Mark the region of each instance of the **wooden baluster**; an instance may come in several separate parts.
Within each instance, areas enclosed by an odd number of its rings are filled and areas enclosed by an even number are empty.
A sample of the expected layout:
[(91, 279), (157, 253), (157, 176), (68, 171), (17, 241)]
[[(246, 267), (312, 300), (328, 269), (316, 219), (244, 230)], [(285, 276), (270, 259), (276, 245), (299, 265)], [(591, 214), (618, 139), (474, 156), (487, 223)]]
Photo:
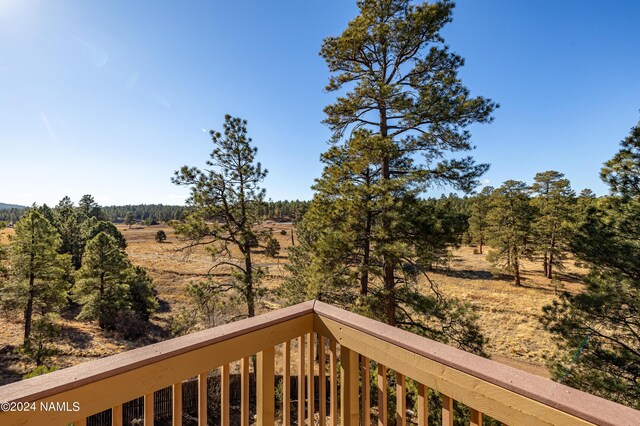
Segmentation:
[(207, 414), (208, 404), (207, 381), (208, 373), (204, 372), (198, 375), (198, 426), (207, 426)]
[(377, 368), (378, 376), (378, 426), (387, 426), (387, 397), (386, 393), (387, 385), (387, 371), (386, 366), (379, 363)]
[(283, 394), (283, 426), (289, 426), (291, 421), (290, 402), (291, 384), (290, 375), (290, 341), (286, 341), (284, 344), (283, 353), (283, 384), (282, 388)]
[(347, 348), (341, 345), (340, 350), (341, 372), (341, 426), (357, 426), (359, 423), (359, 402), (358, 404), (359, 378), (358, 353)]
[(274, 380), (274, 366), (275, 352), (273, 346), (257, 353), (257, 402), (256, 409), (258, 418), (257, 425), (262, 426), (273, 425), (275, 420), (274, 411), (274, 393), (275, 389)]
[(329, 344), (330, 356), (329, 369), (330, 367), (330, 412), (331, 426), (337, 426), (337, 361), (336, 344), (335, 340), (331, 339)]
[(479, 411), (472, 408), (470, 410), (470, 426), (482, 426), (482, 413)]
[(122, 405), (120, 404), (113, 407), (112, 408), (112, 426), (122, 426), (123, 422), (122, 409)]
[(221, 400), (221, 424), (224, 426), (229, 426), (230, 397), (230, 387), (229, 383), (230, 379), (230, 373), (229, 364), (227, 363), (221, 367)]
[(246, 357), (241, 360), (241, 426), (249, 426), (249, 403), (250, 405), (249, 396), (250, 374), (250, 357)]
[(442, 426), (453, 426), (453, 419), (454, 415), (453, 410), (453, 400), (451, 397), (441, 394), (442, 400)]
[(368, 358), (364, 356), (361, 356), (361, 365), (362, 389), (361, 393), (362, 397), (362, 426), (370, 426), (370, 363)]
[(315, 361), (314, 354), (314, 333), (309, 333), (306, 335), (307, 343), (307, 414), (309, 426), (313, 426), (315, 418), (315, 395), (314, 382), (315, 370), (314, 365)]
[(304, 348), (305, 344), (305, 340), (303, 335), (298, 338), (298, 408), (298, 425), (303, 425), (305, 420), (305, 354)]
[(179, 382), (172, 385), (172, 403), (173, 401), (172, 410), (172, 426), (182, 426), (182, 382)]
[(406, 426), (406, 389), (405, 376), (399, 373), (396, 373), (396, 426)]
[(418, 426), (428, 426), (429, 404), (429, 390), (427, 386), (422, 384), (418, 384)]
[(325, 344), (326, 340), (324, 336), (318, 335), (318, 347), (317, 351), (318, 355), (319, 371), (319, 426), (326, 426), (326, 373)]
[(144, 398), (144, 426), (154, 426), (154, 392), (150, 393), (145, 395)]

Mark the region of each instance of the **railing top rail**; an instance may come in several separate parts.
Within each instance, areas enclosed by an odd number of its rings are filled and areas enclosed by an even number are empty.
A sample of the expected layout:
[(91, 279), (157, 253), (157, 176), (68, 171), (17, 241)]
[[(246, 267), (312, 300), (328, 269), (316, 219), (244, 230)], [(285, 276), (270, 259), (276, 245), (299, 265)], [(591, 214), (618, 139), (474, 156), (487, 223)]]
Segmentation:
[(47, 374), (0, 387), (0, 401), (35, 401), (93, 382), (133, 370), (139, 367), (153, 363), (230, 339), (243, 334), (267, 328), (280, 323), (312, 313), (314, 302), (310, 301), (293, 306), (270, 312), (265, 314), (179, 337), (60, 370)]
[(319, 316), (327, 318), (415, 353), (452, 368), (456, 369), (483, 380), (595, 424), (620, 425), (640, 425), (640, 411), (589, 394), (529, 373), (496, 362), (414, 334), (362, 316), (337, 308), (317, 300), (312, 310)]

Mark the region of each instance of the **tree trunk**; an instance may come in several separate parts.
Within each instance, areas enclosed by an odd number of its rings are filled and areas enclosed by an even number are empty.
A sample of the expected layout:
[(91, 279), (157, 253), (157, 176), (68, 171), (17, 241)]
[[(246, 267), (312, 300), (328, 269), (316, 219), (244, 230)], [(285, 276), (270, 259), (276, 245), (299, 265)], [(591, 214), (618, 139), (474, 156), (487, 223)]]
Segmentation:
[(551, 246), (549, 256), (549, 261), (547, 273), (547, 278), (552, 279), (552, 272), (553, 266), (552, 268), (553, 262), (553, 254), (555, 247), (555, 237), (552, 237), (551, 244)]
[(371, 225), (372, 217), (371, 212), (368, 212), (366, 221), (365, 230), (365, 234), (363, 254), (362, 269), (360, 283), (360, 295), (365, 297), (368, 293), (368, 287), (370, 255), (370, 241)]
[(255, 302), (253, 288), (252, 273), (251, 249), (247, 244), (245, 248), (246, 249), (245, 254), (245, 281), (246, 299), (248, 311), (248, 317), (255, 317)]
[(514, 251), (513, 257), (514, 263), (515, 283), (516, 286), (521, 286), (521, 280), (519, 267), (519, 263), (518, 252), (516, 248)]
[(29, 343), (29, 340), (31, 331), (33, 310), (34, 288), (35, 275), (32, 272), (29, 277), (29, 296), (25, 310), (24, 317), (25, 321), (24, 342), (23, 342), (26, 347)]
[(544, 274), (546, 278), (548, 275), (548, 270), (549, 266), (548, 259), (548, 255), (546, 251), (544, 254), (544, 258), (543, 262)]
[(479, 244), (479, 254), (483, 255), (483, 239), (484, 238), (480, 237)]

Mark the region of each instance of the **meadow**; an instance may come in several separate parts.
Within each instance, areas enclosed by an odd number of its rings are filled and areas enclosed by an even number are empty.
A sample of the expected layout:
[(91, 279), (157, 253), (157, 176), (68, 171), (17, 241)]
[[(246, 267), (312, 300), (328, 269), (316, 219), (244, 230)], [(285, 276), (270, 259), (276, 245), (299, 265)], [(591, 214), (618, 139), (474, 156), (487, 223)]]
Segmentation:
[[(557, 346), (539, 322), (543, 306), (551, 303), (557, 296), (557, 291), (566, 290), (573, 292), (582, 291), (581, 279), (588, 271), (575, 265), (570, 259), (566, 269), (555, 283), (544, 277), (541, 265), (524, 261), (523, 287), (514, 287), (511, 277), (500, 274), (493, 270), (485, 255), (475, 254), (473, 247), (465, 246), (451, 250), (447, 267), (431, 272), (430, 277), (445, 295), (456, 297), (472, 305), (477, 313), (482, 332), (487, 339), (486, 350), (492, 359), (549, 378), (546, 362), (557, 352)], [(190, 301), (184, 291), (188, 284), (206, 280), (211, 271), (211, 258), (204, 248), (199, 247), (188, 253), (183, 250), (172, 229), (163, 225), (145, 227), (117, 225), (128, 242), (127, 252), (132, 262), (147, 269), (154, 281), (160, 303), (160, 309), (152, 318), (152, 326), (148, 336), (135, 342), (120, 339), (113, 333), (103, 331), (94, 323), (81, 322), (74, 319), (74, 312), (70, 312), (61, 319), (62, 335), (55, 345), (58, 352), (52, 359), (54, 365), (61, 368), (128, 350), (168, 338), (168, 331), (173, 317), (184, 308), (188, 310)], [(18, 380), (34, 367), (17, 349), (22, 341), (23, 326), (20, 317), (7, 318), (4, 314), (0, 319), (0, 384)], [(271, 231), (282, 247), (281, 254), (274, 259), (258, 252), (254, 260), (258, 265), (269, 268), (263, 284), (270, 289), (276, 288), (285, 276), (286, 252), (291, 243), (292, 226), (288, 223), (267, 222), (264, 226)], [(275, 298), (266, 298), (260, 306), (260, 312), (278, 308), (283, 302)], [(166, 243), (155, 242), (156, 231), (163, 229), (167, 235)], [(228, 270), (215, 269), (213, 279), (224, 280)], [(0, 243), (7, 244), (11, 229), (0, 231)]]

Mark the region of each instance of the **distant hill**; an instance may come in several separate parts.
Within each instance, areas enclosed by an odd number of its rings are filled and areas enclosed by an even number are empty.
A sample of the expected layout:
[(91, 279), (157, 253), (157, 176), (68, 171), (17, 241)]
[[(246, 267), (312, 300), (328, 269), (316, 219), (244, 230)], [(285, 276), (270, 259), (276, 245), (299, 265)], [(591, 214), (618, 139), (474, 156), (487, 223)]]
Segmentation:
[(6, 210), (14, 208), (17, 209), (22, 209), (27, 208), (24, 206), (11, 204), (1, 203), (0, 201), (0, 210)]

